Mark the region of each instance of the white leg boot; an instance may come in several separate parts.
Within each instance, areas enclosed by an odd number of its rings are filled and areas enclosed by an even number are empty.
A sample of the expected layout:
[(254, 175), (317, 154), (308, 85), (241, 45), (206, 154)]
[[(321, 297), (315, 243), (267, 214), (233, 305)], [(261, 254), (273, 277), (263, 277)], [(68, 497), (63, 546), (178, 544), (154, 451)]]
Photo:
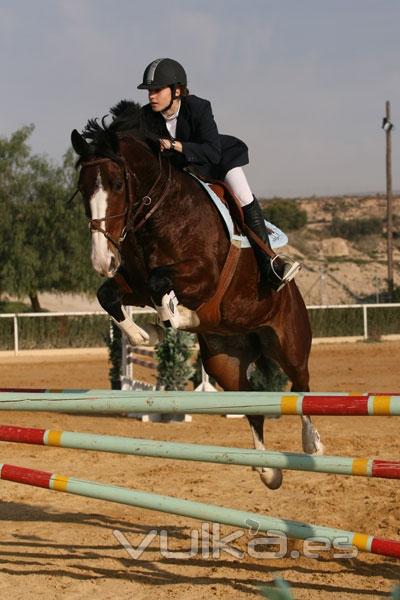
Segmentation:
[(195, 328), (201, 323), (195, 311), (190, 310), (183, 306), (179, 305), (178, 300), (173, 290), (170, 292), (163, 295), (161, 302), (161, 306), (155, 306), (161, 321), (166, 325), (170, 324), (175, 329), (190, 329)]
[(149, 334), (142, 328), (136, 324), (130, 319), (125, 310), (122, 306), (122, 311), (125, 317), (123, 321), (119, 322), (112, 317), (113, 322), (116, 324), (127, 337), (132, 346), (141, 345), (148, 345), (150, 338)]

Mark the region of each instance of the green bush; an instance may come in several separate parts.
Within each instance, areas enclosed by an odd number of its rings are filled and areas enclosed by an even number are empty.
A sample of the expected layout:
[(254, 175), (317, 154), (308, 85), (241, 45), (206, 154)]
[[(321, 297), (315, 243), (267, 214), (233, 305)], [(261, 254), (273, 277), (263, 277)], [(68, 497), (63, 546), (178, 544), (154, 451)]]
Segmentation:
[(290, 200), (274, 198), (272, 200), (264, 201), (262, 205), (262, 210), (265, 218), (269, 221), (285, 231), (297, 230), (303, 227), (307, 224), (307, 213), (298, 206), (295, 200)]
[(174, 330), (171, 328), (165, 329), (165, 335), (163, 340), (158, 346), (156, 352), (156, 356), (158, 360), (158, 366), (157, 387), (170, 391), (184, 390), (188, 381), (192, 377), (194, 369), (189, 362), (192, 354), (193, 340), (193, 335), (187, 332)]
[(332, 221), (330, 228), (330, 232), (333, 236), (342, 237), (350, 240), (359, 238), (367, 235), (382, 234), (382, 222), (379, 218), (373, 217), (362, 219), (343, 220), (335, 216)]

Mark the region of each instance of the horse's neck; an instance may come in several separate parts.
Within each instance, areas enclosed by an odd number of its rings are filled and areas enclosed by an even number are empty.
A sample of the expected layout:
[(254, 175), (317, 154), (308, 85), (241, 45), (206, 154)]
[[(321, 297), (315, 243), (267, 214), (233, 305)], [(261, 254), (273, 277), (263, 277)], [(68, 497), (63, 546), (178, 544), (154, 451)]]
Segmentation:
[[(206, 192), (190, 175), (175, 167), (162, 157), (155, 155), (134, 138), (124, 140), (123, 152), (129, 165), (139, 179), (138, 200), (150, 195), (154, 205), (163, 195), (162, 201), (145, 226), (154, 231), (160, 226), (164, 231), (165, 224), (170, 234), (180, 223), (185, 222), (188, 226), (188, 230), (203, 236), (207, 233), (206, 229), (210, 226), (220, 240), (223, 248), (227, 240), (223, 224), (215, 213), (215, 209)], [(168, 228), (168, 224), (173, 226)]]
[[(205, 241), (209, 236), (213, 238), (223, 253), (229, 245), (229, 241), (223, 223), (206, 191), (191, 175), (172, 167), (169, 191), (156, 216), (155, 223), (161, 226), (166, 223), (166, 228), (170, 233), (174, 230), (181, 231), (180, 225), (184, 224), (186, 233), (198, 238), (199, 242), (206, 243)], [(171, 222), (172, 228), (167, 225)]]
[(129, 137), (121, 140), (120, 147), (121, 152), (125, 159), (129, 167), (139, 179), (141, 189), (140, 191), (146, 194), (146, 188), (150, 189), (151, 185), (155, 182), (160, 173), (160, 160), (148, 149), (144, 143), (140, 142), (134, 138)]

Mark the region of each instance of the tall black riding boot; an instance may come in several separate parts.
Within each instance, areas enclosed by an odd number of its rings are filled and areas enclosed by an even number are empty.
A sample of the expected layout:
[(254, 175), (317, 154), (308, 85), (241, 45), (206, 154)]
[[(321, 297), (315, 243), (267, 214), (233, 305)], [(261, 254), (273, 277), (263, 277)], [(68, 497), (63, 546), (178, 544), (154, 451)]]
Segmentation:
[[(282, 289), (289, 281), (293, 279), (301, 267), (300, 263), (291, 260), (279, 255), (271, 259), (258, 245), (250, 240), (252, 245), (261, 274), (262, 282), (276, 291)], [(260, 206), (255, 196), (253, 202), (243, 207), (244, 221), (247, 226), (271, 249), (271, 246), (268, 233)]]

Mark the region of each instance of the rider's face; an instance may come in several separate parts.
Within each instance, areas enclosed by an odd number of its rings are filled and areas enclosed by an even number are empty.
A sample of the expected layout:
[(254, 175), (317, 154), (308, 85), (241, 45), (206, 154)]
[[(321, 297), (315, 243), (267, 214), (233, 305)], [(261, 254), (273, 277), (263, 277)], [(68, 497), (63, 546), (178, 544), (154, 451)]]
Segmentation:
[(149, 90), (148, 94), (149, 100), (151, 107), (154, 112), (161, 112), (165, 110), (169, 105), (171, 101), (172, 96), (170, 87), (164, 87), (162, 88)]

